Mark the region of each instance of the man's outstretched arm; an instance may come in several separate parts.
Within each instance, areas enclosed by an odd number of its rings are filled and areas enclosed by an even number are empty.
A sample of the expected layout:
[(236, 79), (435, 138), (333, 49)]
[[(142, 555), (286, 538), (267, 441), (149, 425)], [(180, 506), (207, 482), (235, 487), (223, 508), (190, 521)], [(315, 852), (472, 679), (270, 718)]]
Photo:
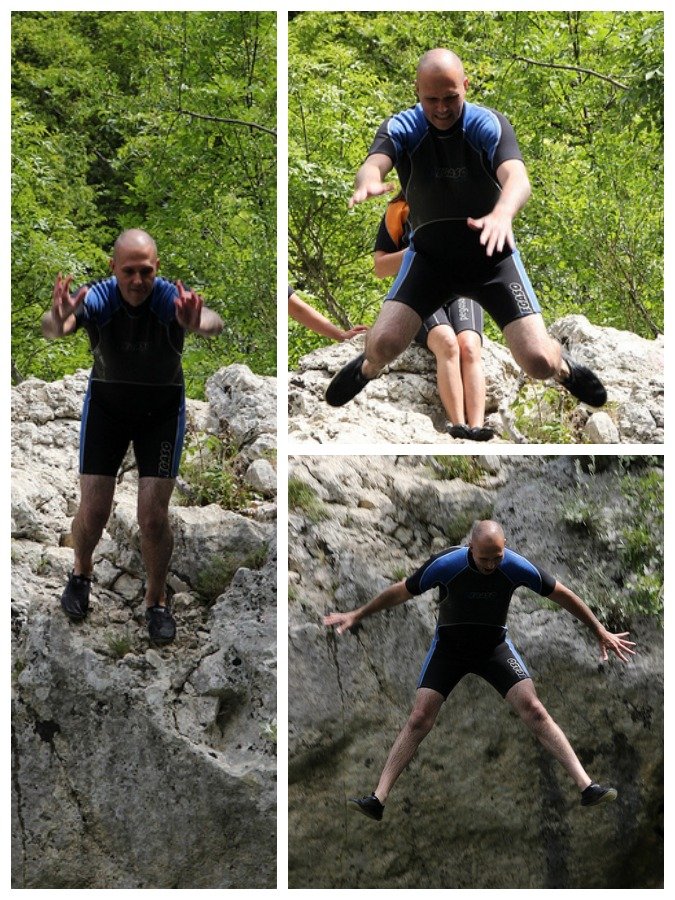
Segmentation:
[(633, 648), (636, 644), (626, 639), (629, 632), (615, 634), (611, 633), (603, 626), (590, 609), (579, 597), (557, 580), (554, 589), (548, 597), (565, 609), (593, 631), (600, 645), (602, 661), (608, 661), (608, 649), (624, 662), (628, 662), (629, 655), (635, 655)]
[(378, 196), (394, 190), (394, 184), (384, 182), (384, 180), (393, 167), (393, 160), (385, 154), (375, 153), (368, 157), (356, 174), (354, 192), (348, 203), (349, 208), (371, 197)]
[(520, 160), (512, 159), (503, 162), (498, 168), (496, 174), (501, 187), (501, 194), (492, 211), (479, 219), (468, 218), (467, 222), (470, 228), (481, 231), (480, 242), (486, 249), (487, 256), (491, 257), (495, 249), (500, 253), (506, 244), (513, 250), (515, 246), (512, 224), (515, 217), (527, 202), (531, 194), (531, 187), (525, 166)]
[(341, 634), (345, 631), (350, 629), (364, 618), (385, 609), (404, 603), (413, 596), (407, 589), (403, 580), (387, 588), (366, 604), (352, 611), (344, 613), (337, 612), (326, 615), (323, 619), (324, 624), (328, 626), (335, 625), (337, 634)]
[(219, 315), (204, 305), (201, 295), (193, 291), (186, 290), (181, 281), (176, 282), (178, 295), (175, 301), (176, 319), (181, 326), (186, 330), (206, 337), (218, 335), (222, 332), (224, 325)]

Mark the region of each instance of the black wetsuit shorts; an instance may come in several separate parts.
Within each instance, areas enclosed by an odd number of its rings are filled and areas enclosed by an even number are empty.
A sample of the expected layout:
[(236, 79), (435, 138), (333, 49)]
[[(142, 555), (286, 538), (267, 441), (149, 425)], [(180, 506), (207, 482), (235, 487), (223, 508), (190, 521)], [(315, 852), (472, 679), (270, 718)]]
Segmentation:
[(505, 633), (502, 640), (495, 645), (470, 648), (457, 646), (445, 633), (448, 629), (441, 627), (437, 631), (423, 666), (417, 687), (433, 689), (447, 698), (451, 691), (464, 676), (471, 673), (478, 675), (487, 681), (504, 697), (514, 685), (531, 677), (524, 662)]
[(412, 244), (404, 255), (399, 273), (385, 299), (401, 302), (413, 309), (424, 320), (440, 307), (460, 297), (469, 298), (476, 301), (495, 321), (501, 329), (516, 319), (541, 312), (538, 300), (522, 264), (517, 250), (507, 256), (503, 256), (492, 264), (476, 266), (462, 272), (449, 270), (432, 257), (416, 251)]
[(429, 332), (438, 325), (449, 325), (456, 334), (466, 331), (474, 331), (479, 335), (482, 344), (483, 328), (483, 311), (481, 306), (475, 302), (464, 297), (459, 297), (453, 302), (444, 306), (437, 310), (432, 315), (425, 319), (415, 338), (416, 342), (427, 349)]
[(80, 474), (116, 476), (130, 444), (132, 444), (140, 477), (175, 478), (178, 471), (185, 429), (185, 401), (183, 385), (158, 385), (112, 384), (91, 380), (86, 394), (82, 417), (80, 439)]

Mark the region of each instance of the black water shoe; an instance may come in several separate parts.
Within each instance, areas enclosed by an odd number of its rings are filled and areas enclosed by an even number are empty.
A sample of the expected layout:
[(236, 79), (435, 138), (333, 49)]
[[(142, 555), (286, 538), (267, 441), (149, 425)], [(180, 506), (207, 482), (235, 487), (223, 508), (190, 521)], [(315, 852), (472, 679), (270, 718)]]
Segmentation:
[(560, 382), (570, 393), (582, 402), (594, 407), (601, 407), (607, 402), (607, 391), (597, 375), (588, 368), (574, 361), (567, 352), (563, 351), (562, 356), (569, 369), (569, 374), (564, 378)]
[(379, 821), (383, 818), (384, 807), (374, 793), (369, 796), (358, 798), (351, 798), (349, 801), (350, 807), (375, 820)]
[(145, 614), (148, 627), (148, 631), (151, 642), (157, 645), (165, 645), (170, 643), (174, 640), (176, 633), (176, 624), (169, 607), (168, 602), (165, 606), (155, 605), (147, 608)]
[(362, 372), (362, 365), (365, 359), (365, 352), (361, 354), (344, 366), (332, 379), (326, 391), (325, 398), (328, 404), (335, 407), (343, 406), (361, 392), (369, 380)]
[(447, 431), (453, 438), (470, 440), (470, 428), (465, 424), (454, 424), (448, 423), (447, 427)]
[(482, 442), (491, 440), (496, 435), (492, 428), (485, 426), (476, 426), (469, 429), (469, 440), (478, 441)]
[(71, 572), (66, 586), (61, 597), (61, 606), (68, 617), (73, 621), (81, 621), (86, 617), (89, 607), (89, 600), (91, 584), (91, 578), (84, 575), (77, 575), (73, 572)]
[(616, 800), (618, 793), (615, 788), (607, 786), (602, 786), (596, 783), (592, 782), (588, 787), (581, 792), (581, 806), (589, 806)]

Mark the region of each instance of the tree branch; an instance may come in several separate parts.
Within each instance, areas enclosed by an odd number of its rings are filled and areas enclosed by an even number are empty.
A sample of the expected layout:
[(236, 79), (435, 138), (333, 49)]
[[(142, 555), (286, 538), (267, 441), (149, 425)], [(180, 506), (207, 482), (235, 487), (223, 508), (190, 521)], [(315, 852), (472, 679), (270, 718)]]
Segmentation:
[(629, 86), (620, 82), (612, 77), (604, 75), (594, 70), (578, 66), (542, 62), (521, 56), (515, 56), (514, 59), (520, 61), (533, 65), (550, 68), (566, 70), (575, 72), (587, 74), (608, 82), (616, 87), (624, 90), (628, 90)]
[(222, 123), (239, 125), (262, 131), (276, 137), (276, 130), (268, 128), (259, 124), (238, 119), (228, 118), (198, 113), (183, 109), (178, 109), (177, 113), (197, 119)]

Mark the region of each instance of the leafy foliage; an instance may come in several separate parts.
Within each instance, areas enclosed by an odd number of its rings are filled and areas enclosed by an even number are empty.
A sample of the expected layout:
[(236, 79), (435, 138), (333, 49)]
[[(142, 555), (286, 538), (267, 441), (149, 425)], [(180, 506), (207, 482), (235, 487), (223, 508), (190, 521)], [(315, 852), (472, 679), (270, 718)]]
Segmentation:
[[(513, 122), (533, 185), (533, 197), (516, 222), (517, 240), (548, 321), (569, 313), (582, 313), (597, 324), (629, 329), (649, 338), (663, 329), (663, 13), (657, 11), (417, 12), (402, 17), (380, 12), (298, 13), (289, 24), (289, 262), (293, 283), (310, 294), (312, 304), (342, 326), (375, 320), (381, 302), (382, 284), (372, 275), (372, 246), (386, 200), (373, 200), (346, 211), (354, 176), (365, 156), (378, 124), (387, 116), (414, 103), (413, 79), (417, 58), (432, 46), (449, 46), (463, 58), (470, 83), (468, 99), (500, 110)], [(291, 366), (309, 345), (295, 326), (288, 335)], [(498, 338), (496, 326), (487, 322), (488, 336)]]
[(276, 369), (276, 201), (275, 80), (276, 42), (274, 13), (259, 12), (15, 12), (12, 17), (12, 287), (13, 379), (34, 375), (50, 380), (89, 363), (86, 341), (80, 337), (47, 343), (38, 334), (39, 319), (50, 303), (51, 286), (58, 271), (73, 273), (76, 282), (106, 276), (109, 252), (116, 235), (126, 227), (145, 227), (157, 241), (163, 275), (182, 279), (203, 294), (206, 304), (219, 311), (226, 325), (222, 336), (207, 342), (188, 336), (185, 354), (186, 382), (190, 396), (202, 396), (205, 378), (222, 365), (242, 360), (263, 375)]

